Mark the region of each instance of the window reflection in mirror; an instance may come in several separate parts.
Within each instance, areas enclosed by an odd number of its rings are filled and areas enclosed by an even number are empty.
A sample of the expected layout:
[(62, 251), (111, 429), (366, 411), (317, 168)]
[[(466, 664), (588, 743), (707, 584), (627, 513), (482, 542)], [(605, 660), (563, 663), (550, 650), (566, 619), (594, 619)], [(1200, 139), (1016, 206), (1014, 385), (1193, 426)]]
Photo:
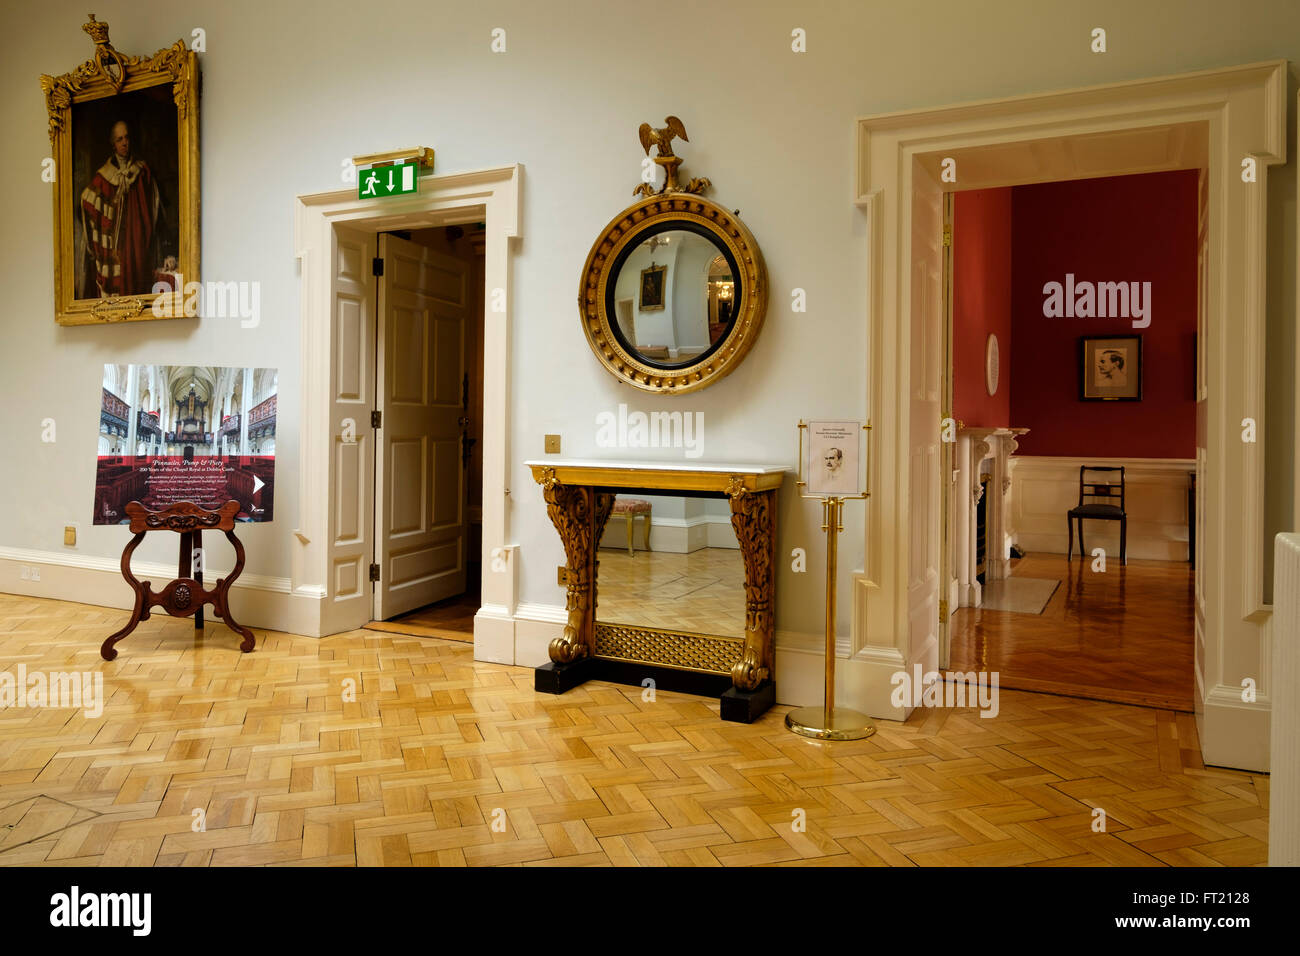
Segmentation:
[(595, 618), (602, 623), (631, 625), (731, 637), (744, 636), (745, 616), (744, 563), (731, 522), (730, 502), (725, 498), (634, 495), (619, 495), (600, 543)]

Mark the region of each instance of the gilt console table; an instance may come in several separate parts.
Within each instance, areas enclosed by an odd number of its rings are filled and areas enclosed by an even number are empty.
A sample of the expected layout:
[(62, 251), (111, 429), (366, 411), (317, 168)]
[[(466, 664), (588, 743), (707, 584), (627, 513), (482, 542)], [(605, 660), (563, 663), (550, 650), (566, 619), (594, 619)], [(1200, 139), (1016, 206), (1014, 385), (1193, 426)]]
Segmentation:
[[(787, 471), (785, 466), (589, 461), (551, 459), (525, 462), (542, 489), (549, 516), (562, 539), (567, 561), (559, 570), (559, 583), (566, 588), (566, 621), (562, 635), (549, 643), (549, 662), (535, 670), (535, 690), (558, 695), (592, 678), (640, 686), (649, 677), (658, 688), (720, 697), (721, 719), (750, 723), (774, 704), (775, 562), (777, 494)], [(598, 546), (617, 493), (727, 498), (744, 565), (745, 627), (742, 635), (718, 635), (598, 622)]]

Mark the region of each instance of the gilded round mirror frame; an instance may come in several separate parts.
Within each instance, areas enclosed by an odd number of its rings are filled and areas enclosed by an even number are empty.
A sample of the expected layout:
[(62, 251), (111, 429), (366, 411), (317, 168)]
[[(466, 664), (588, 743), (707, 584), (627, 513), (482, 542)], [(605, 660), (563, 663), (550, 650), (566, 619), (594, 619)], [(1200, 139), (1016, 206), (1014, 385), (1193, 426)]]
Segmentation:
[[(700, 196), (681, 192), (655, 194), (629, 207), (612, 220), (593, 245), (583, 270), (579, 294), (579, 306), (586, 338), (596, 356), (616, 378), (639, 389), (661, 393), (678, 394), (704, 388), (732, 372), (753, 345), (765, 316), (767, 293), (766, 271), (761, 253), (751, 233), (735, 214)], [(623, 249), (638, 242), (650, 230), (674, 223), (697, 224), (728, 249), (740, 272), (740, 299), (733, 322), (721, 344), (694, 364), (670, 368), (654, 367), (628, 352), (615, 333), (606, 306), (607, 285), (618, 278), (609, 274)]]

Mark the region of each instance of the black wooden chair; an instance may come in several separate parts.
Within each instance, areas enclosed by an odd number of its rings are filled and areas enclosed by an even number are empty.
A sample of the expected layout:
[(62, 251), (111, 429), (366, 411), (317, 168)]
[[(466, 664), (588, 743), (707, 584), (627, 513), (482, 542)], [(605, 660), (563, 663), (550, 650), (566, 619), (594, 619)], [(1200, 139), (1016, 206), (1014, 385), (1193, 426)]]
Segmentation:
[[(1121, 563), (1126, 565), (1126, 523), (1124, 466), (1080, 466), (1078, 505), (1069, 511), (1067, 517), (1069, 540), (1067, 551), (1067, 561), (1071, 559), (1074, 534), (1074, 522), (1078, 520), (1081, 557), (1086, 558), (1088, 553), (1084, 544), (1083, 519), (1116, 520), (1120, 521), (1120, 553)], [(1105, 480), (1098, 479), (1088, 480), (1087, 472), (1106, 473)], [(1110, 475), (1118, 471), (1118, 485), (1114, 483)], [(1118, 507), (1112, 503), (1116, 497), (1119, 501)], [(1085, 502), (1085, 497), (1095, 500)]]

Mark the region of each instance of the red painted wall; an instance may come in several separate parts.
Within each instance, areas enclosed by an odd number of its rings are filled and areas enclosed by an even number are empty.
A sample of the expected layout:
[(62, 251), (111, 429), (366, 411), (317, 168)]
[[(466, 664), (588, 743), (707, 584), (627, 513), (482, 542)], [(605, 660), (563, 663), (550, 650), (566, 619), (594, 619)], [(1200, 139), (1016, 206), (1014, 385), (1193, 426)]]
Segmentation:
[[(1011, 421), (1012, 257), (1012, 189), (1004, 188), (957, 193), (953, 219), (953, 416), (968, 426), (996, 427), (1017, 424)], [(985, 374), (986, 341), (990, 333), (997, 335), (1001, 370), (995, 396), (988, 396)]]
[[(1009, 366), (1015, 385), (1010, 397), (1010, 424), (1032, 429), (1020, 441), (1020, 455), (1095, 457), (1191, 458), (1195, 457), (1195, 404), (1193, 399), (1197, 302), (1196, 259), (1197, 172), (1193, 170), (1013, 187), (1011, 194), (1012, 351)], [(1142, 400), (1138, 402), (1080, 402), (1078, 336), (1142, 334)], [(1135, 330), (1128, 318), (1044, 318), (1044, 283), (1064, 282), (1068, 272), (1078, 281), (1151, 281), (1151, 326)]]

